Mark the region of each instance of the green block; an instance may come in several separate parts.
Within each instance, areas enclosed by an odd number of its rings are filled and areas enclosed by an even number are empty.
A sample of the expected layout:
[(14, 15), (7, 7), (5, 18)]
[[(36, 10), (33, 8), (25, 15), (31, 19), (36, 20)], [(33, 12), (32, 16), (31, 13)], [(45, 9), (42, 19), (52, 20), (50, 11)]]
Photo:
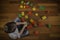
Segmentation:
[(40, 6), (39, 9), (41, 10), (45, 10), (47, 8), (44, 6)]
[(21, 3), (22, 4), (25, 2), (22, 0)]
[(51, 28), (51, 24), (48, 24), (48, 27)]
[(46, 27), (51, 28), (52, 25), (50, 24), (46, 24)]
[(22, 18), (22, 15), (20, 14), (18, 14), (18, 17)]

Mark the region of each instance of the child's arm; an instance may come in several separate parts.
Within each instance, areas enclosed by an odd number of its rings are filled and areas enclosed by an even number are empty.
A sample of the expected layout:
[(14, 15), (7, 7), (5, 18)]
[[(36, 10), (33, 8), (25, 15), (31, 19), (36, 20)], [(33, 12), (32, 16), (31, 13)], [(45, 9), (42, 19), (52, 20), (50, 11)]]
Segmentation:
[(21, 30), (20, 33), (21, 36), (24, 30), (27, 26), (26, 23)]
[(25, 24), (27, 24), (27, 22), (16, 22), (16, 25)]
[(23, 24), (24, 24), (24, 25), (20, 32), (20, 36), (22, 34), (25, 28), (26, 26), (27, 28), (27, 22), (17, 22), (16, 24), (18, 25)]

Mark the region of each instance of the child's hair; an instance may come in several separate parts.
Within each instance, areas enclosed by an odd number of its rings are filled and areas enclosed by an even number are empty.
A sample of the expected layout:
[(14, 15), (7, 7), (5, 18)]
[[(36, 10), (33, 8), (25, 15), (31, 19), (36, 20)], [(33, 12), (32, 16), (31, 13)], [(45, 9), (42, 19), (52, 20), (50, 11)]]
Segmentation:
[[(4, 31), (8, 33), (14, 32), (16, 28), (16, 23), (14, 22), (10, 22), (6, 23), (4, 27), (6, 28), (4, 28), (5, 30)], [(12, 29), (13, 29), (13, 30), (12, 31)]]

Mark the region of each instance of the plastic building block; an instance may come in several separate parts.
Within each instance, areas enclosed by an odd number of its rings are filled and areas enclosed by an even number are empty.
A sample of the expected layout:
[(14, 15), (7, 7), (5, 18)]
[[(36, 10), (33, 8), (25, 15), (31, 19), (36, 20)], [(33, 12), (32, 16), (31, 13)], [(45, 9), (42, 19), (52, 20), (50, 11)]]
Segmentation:
[(25, 15), (25, 18), (28, 19), (28, 15)]
[(35, 11), (36, 9), (37, 8), (33, 7), (32, 10)]
[(17, 17), (22, 18), (22, 15), (20, 14), (17, 15), (19, 16)]
[(20, 5), (20, 8), (24, 8), (24, 6), (22, 5)]
[(26, 15), (24, 13), (24, 12), (21, 12), (22, 16)]
[(46, 16), (42, 16), (42, 20), (45, 20), (47, 17)]
[(23, 2), (25, 1), (21, 1), (21, 4), (25, 3)]
[(36, 13), (35, 16), (38, 16), (38, 13)]
[(45, 10), (46, 9), (45, 6), (40, 6), (39, 9), (41, 10)]

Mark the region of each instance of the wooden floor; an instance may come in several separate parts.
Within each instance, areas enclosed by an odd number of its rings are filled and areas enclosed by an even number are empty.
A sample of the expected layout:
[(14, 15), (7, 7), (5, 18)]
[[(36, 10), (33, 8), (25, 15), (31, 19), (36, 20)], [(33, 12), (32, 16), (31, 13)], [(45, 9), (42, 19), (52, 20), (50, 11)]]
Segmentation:
[[(42, 0), (40, 0), (39, 4), (40, 2), (42, 6), (43, 5), (47, 7), (46, 8), (48, 12), (47, 16), (49, 17), (45, 20), (41, 22), (43, 22), (43, 24), (48, 24), (48, 23), (52, 25), (52, 27), (50, 29), (48, 28), (44, 25), (41, 27), (37, 27), (29, 29), (29, 31), (30, 35), (16, 40), (60, 40), (60, 13), (58, 11), (60, 10), (57, 10), (59, 6), (60, 9), (60, 6), (55, 3), (52, 3), (49, 1), (46, 0), (45, 2), (49, 2), (51, 3), (42, 3), (44, 2), (41, 3)], [(4, 26), (6, 22), (11, 21), (17, 17), (17, 12), (19, 12), (19, 6), (18, 5), (20, 4), (16, 3), (18, 4), (14, 3), (10, 3), (10, 1), (19, 1), (17, 0), (2, 0), (1, 3), (0, 8), (1, 6), (0, 13), (0, 40), (13, 40), (9, 38), (7, 33), (4, 32)], [(39, 31), (39, 35), (35, 36), (34, 33), (35, 30)], [(37, 3), (35, 2), (37, 1), (33, 0), (30, 1), (34, 1), (35, 5)], [(42, 15), (46, 15), (47, 14), (39, 13)], [(22, 9), (21, 11), (23, 11)], [(40, 21), (41, 21), (41, 20), (40, 19)]]
[[(42, 26), (44, 27), (40, 27), (29, 29), (30, 35), (27, 36), (16, 40), (59, 40), (60, 38), (60, 33), (59, 29), (60, 31), (60, 26), (52, 26), (49, 30), (49, 28)], [(4, 32), (3, 29), (0, 28), (0, 40), (13, 40), (8, 37), (7, 33)], [(34, 31), (36, 30), (39, 31), (39, 35), (34, 35)]]

